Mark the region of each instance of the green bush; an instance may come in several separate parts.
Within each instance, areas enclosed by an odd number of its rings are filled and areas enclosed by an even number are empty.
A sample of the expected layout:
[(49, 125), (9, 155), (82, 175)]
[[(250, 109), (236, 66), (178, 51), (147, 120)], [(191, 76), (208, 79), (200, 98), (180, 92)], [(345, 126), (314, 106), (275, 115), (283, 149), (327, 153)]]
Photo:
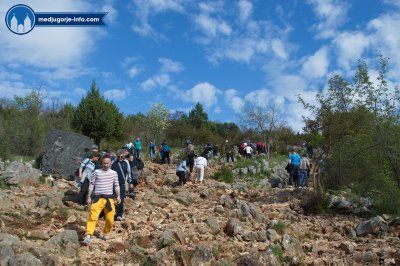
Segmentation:
[(214, 177), (219, 181), (229, 183), (233, 183), (235, 180), (233, 173), (231, 169), (225, 166), (222, 166), (216, 173), (215, 171)]
[(280, 245), (276, 244), (274, 246), (273, 244), (270, 248), (273, 253), (277, 258), (279, 261), (279, 262), (283, 263), (284, 262), (284, 258), (283, 251)]
[(239, 157), (235, 165), (235, 168), (246, 168), (246, 167), (254, 165), (255, 163), (254, 161), (250, 159), (244, 158)]
[(281, 235), (283, 235), (283, 234), (285, 231), (287, 227), (287, 224), (285, 222), (279, 221), (275, 224), (274, 224), (272, 228)]

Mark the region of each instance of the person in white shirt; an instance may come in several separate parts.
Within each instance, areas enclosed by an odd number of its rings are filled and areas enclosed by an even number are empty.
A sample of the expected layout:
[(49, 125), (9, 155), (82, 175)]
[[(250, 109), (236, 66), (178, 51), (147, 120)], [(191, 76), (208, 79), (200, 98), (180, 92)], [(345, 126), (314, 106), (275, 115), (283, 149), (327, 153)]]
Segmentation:
[(300, 178), (298, 186), (301, 187), (302, 187), (304, 183), (304, 186), (308, 187), (308, 172), (307, 172), (310, 167), (310, 162), (306, 155), (304, 153), (301, 159), (300, 168)]
[(197, 156), (194, 161), (194, 168), (197, 174), (195, 181), (196, 184), (198, 182), (203, 183), (205, 173), (207, 166), (207, 159), (201, 156)]
[(252, 147), (249, 145), (248, 144), (245, 148), (246, 153), (246, 157), (249, 159), (250, 159), (253, 151)]

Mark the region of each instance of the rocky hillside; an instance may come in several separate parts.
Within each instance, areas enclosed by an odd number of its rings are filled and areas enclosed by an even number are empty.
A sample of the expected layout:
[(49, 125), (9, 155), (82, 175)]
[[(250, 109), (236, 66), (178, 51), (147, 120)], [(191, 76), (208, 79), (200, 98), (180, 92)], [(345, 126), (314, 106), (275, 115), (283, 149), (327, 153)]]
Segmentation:
[[(257, 184), (241, 181), (239, 186), (219, 182), (207, 177), (204, 185), (196, 186), (189, 182), (185, 187), (176, 186), (175, 167), (147, 163), (143, 175), (143, 180), (138, 187), (136, 200), (127, 199), (124, 221), (116, 223), (108, 242), (95, 237), (89, 247), (81, 246), (80, 242), (84, 236), (87, 210), (73, 201), (77, 192), (72, 181), (60, 180), (29, 179), (25, 176), (18, 185), (15, 179), (16, 173), (10, 187), (5, 186), (0, 191), (0, 265), (194, 265), (378, 265), (400, 265), (400, 219), (387, 216), (367, 218), (360, 218), (354, 214), (316, 215), (308, 213), (313, 200), (310, 190), (297, 191), (271, 187), (269, 180), (259, 180)], [(10, 180), (5, 172), (0, 173), (3, 184)], [(105, 222), (100, 220), (96, 229), (100, 230)], [(29, 171), (19, 167), (14, 166), (17, 171)], [(335, 201), (337, 206), (343, 203)]]

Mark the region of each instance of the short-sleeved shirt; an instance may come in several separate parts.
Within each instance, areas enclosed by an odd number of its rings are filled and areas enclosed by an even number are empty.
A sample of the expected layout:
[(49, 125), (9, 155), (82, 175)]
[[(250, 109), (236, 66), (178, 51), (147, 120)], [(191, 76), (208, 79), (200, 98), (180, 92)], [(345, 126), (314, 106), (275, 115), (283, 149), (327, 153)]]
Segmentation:
[(86, 178), (90, 178), (91, 175), (95, 169), (96, 166), (94, 162), (93, 162), (89, 160), (91, 159), (87, 158), (83, 160), (80, 166), (82, 169), (83, 167), (82, 176), (82, 177)]
[(291, 164), (296, 165), (300, 165), (301, 159), (301, 158), (297, 153), (293, 153), (289, 155), (289, 158), (291, 162)]
[(195, 158), (195, 166), (202, 166), (206, 167), (207, 165), (207, 159), (203, 157), (199, 156), (200, 157)]
[(248, 154), (252, 152), (254, 150), (249, 146), (246, 146), (245, 148), (247, 154), (248, 152)]
[(177, 171), (185, 171), (186, 169), (186, 160), (183, 160), (178, 166)]

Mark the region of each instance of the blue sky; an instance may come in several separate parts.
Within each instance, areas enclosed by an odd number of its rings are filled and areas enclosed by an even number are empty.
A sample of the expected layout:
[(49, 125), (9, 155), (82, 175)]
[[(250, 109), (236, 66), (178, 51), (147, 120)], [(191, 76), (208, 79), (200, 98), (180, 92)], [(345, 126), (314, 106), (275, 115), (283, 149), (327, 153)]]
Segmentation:
[[(127, 1), (107, 0), (102, 1), (60, 0), (4, 1), (0, 3), (0, 97), (12, 98), (14, 94), (24, 95), (34, 88), (40, 88), (47, 98), (56, 97), (62, 101), (77, 104), (95, 78), (103, 95), (116, 103), (125, 114), (147, 111), (153, 103), (162, 102), (171, 110), (189, 111), (198, 101), (204, 105), (211, 119), (221, 121), (236, 121), (242, 107), (250, 102), (262, 106), (275, 105), (282, 109), (286, 122), (298, 131), (302, 126), (302, 115), (308, 114), (297, 101), (296, 95), (300, 95), (310, 102), (314, 102), (316, 89), (325, 87), (329, 77), (337, 73), (351, 79), (357, 59), (361, 58), (369, 62), (372, 78), (377, 76), (376, 64), (379, 53), (391, 58), (388, 76), (391, 85), (399, 84), (400, 78), (400, 1), (396, 0), (355, 0), (351, 1), (329, 0), (280, 1), (276, 0), (225, 0), (205, 1), (183, 0), (131, 0)], [(87, 12), (104, 11), (109, 12), (106, 19), (107, 27), (69, 28), (35, 28), (30, 33), (20, 36), (11, 33), (4, 24), (4, 17), (10, 7), (18, 3), (28, 4), (35, 12)]]

